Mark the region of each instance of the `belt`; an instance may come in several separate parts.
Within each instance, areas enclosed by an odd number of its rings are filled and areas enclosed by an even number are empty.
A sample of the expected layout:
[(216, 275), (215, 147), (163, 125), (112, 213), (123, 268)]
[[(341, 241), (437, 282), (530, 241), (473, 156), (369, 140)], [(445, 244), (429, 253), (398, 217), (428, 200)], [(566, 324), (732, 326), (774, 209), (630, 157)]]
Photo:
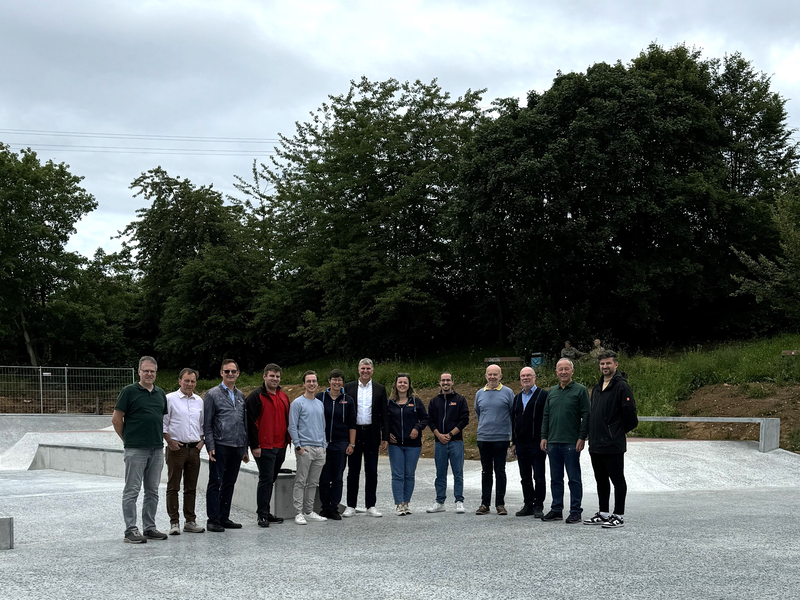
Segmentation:
[(371, 425), (373, 424), (369, 424), (365, 425), (357, 425), (357, 428), (364, 430), (371, 430), (373, 426)]
[(178, 442), (181, 444), (186, 447), (190, 448), (194, 448), (198, 447), (196, 446), (201, 442), (198, 441), (194, 442)]

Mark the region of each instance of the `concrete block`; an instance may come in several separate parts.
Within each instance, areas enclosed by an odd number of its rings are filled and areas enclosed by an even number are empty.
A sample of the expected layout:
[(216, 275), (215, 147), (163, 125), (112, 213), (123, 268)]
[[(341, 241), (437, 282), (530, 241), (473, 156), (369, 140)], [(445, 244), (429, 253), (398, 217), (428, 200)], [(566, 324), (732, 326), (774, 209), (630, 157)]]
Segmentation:
[(14, 547), (14, 538), (13, 517), (0, 517), (0, 550), (13, 549)]
[(769, 452), (778, 449), (780, 445), (780, 418), (764, 418), (761, 422), (760, 427), (759, 450), (761, 452)]

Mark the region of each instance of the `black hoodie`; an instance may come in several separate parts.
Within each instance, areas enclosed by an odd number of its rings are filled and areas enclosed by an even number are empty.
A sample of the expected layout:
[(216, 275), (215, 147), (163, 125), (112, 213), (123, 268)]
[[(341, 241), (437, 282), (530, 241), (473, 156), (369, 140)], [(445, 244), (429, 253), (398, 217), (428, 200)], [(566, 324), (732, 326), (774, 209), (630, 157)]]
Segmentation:
[(607, 387), (603, 391), (603, 376), (594, 387), (591, 395), (588, 432), (589, 452), (601, 454), (624, 453), (626, 449), (626, 433), (634, 429), (638, 424), (638, 420), (635, 401), (625, 373), (617, 371)]

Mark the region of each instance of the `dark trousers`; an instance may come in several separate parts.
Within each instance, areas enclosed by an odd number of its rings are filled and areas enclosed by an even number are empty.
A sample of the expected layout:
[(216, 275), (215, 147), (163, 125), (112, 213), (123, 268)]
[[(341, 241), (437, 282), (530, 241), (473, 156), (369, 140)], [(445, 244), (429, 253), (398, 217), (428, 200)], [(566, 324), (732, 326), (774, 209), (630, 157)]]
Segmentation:
[(543, 509), (546, 495), (546, 487), (545, 466), (547, 454), (541, 450), (540, 445), (532, 442), (521, 442), (516, 445), (516, 450), (523, 494), (524, 504), (536, 508)]
[(624, 515), (627, 486), (624, 474), (624, 453), (606, 454), (589, 453), (596, 481), (600, 512), (609, 512), (611, 485), (613, 483), (615, 502), (613, 514)]
[(178, 497), (180, 489), (181, 479), (183, 479), (184, 492), (183, 497), (183, 513), (186, 522), (196, 522), (195, 510), (196, 488), (201, 463), (200, 456), (200, 450), (196, 448), (190, 448), (184, 445), (176, 451), (171, 450), (167, 447), (165, 459), (168, 470), (168, 477), (166, 497), (166, 505), (171, 524), (179, 523), (179, 502)]
[(338, 510), (338, 506), (341, 501), (343, 492), (343, 475), (346, 464), (346, 449), (350, 443), (346, 441), (337, 441), (328, 443), (326, 451), (326, 460), (321, 473), (319, 484), (319, 493), (321, 504), (323, 510)]
[(246, 447), (235, 447), (220, 445), (215, 446), (215, 461), (209, 461), (209, 479), (207, 489), (207, 512), (208, 522), (219, 524), (229, 519), (233, 492)]
[(270, 513), (270, 505), (274, 484), (278, 477), (279, 472), (285, 459), (286, 452), (286, 448), (276, 448), (266, 449), (262, 448), (260, 451), (260, 457), (256, 457), (255, 460), (259, 473), (259, 477), (257, 487), (257, 514), (259, 518), (267, 518)]
[(362, 458), (364, 464), (365, 478), (365, 504), (366, 508), (374, 507), (376, 503), (378, 461), (380, 442), (375, 439), (372, 429), (377, 425), (367, 426), (356, 425), (355, 449), (348, 459), (347, 492), (347, 506), (355, 508), (357, 504)]
[(506, 469), (506, 459), (509, 446), (509, 441), (498, 442), (478, 441), (482, 470), (482, 505), (490, 506), (493, 481), (493, 474), (496, 481), (495, 506), (504, 506), (504, 501), (507, 484)]

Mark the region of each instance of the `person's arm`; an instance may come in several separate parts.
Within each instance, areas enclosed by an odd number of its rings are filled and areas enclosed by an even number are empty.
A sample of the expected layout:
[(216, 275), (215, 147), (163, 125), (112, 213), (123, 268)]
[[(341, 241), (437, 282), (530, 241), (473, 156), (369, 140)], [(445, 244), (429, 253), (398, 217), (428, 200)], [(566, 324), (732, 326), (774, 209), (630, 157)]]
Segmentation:
[(210, 461), (215, 463), (215, 443), (213, 429), (213, 421), (216, 410), (214, 398), (216, 388), (213, 388), (206, 393), (204, 401), (204, 428), (205, 443)]
[(294, 400), (290, 406), (288, 426), (288, 433), (292, 442), (295, 447), (297, 452), (302, 453), (302, 449), (300, 447), (298, 437), (298, 428), (300, 412), (300, 408), (298, 400)]
[(380, 445), (381, 450), (387, 450), (390, 437), (389, 424), (388, 399), (385, 387), (381, 386), (382, 390), (378, 398), (381, 419), (380, 419), (382, 431), (381, 432), (382, 441)]
[(418, 398), (414, 396), (414, 402), (416, 407), (417, 419), (418, 419), (414, 429), (412, 430), (411, 439), (416, 439), (428, 425), (429, 421), (429, 418), (423, 402)]
[(124, 425), (124, 417), (125, 413), (118, 409), (114, 409), (112, 416), (112, 424), (115, 431), (120, 439), (124, 441), (123, 433)]
[(621, 413), (625, 432), (627, 433), (635, 429), (638, 424), (638, 418), (636, 405), (632, 390), (628, 384), (624, 382), (620, 382), (621, 388), (618, 396), (619, 406)]
[(580, 452), (583, 450), (588, 433), (588, 420), (590, 408), (588, 392), (584, 386), (580, 393), (580, 429), (579, 438), (576, 444), (576, 451)]
[(542, 451), (547, 451), (547, 440), (549, 428), (549, 393), (547, 398), (546, 398), (543, 410), (541, 433), (541, 438), (540, 447)]
[(470, 418), (468, 405), (466, 399), (462, 396), (457, 396), (457, 408), (459, 412), (456, 426), (449, 432), (451, 437), (463, 431), (469, 423)]
[(247, 425), (248, 443), (253, 453), (253, 456), (257, 458), (260, 457), (258, 422), (262, 408), (262, 404), (260, 398), (260, 387), (249, 394), (245, 402), (247, 418)]

